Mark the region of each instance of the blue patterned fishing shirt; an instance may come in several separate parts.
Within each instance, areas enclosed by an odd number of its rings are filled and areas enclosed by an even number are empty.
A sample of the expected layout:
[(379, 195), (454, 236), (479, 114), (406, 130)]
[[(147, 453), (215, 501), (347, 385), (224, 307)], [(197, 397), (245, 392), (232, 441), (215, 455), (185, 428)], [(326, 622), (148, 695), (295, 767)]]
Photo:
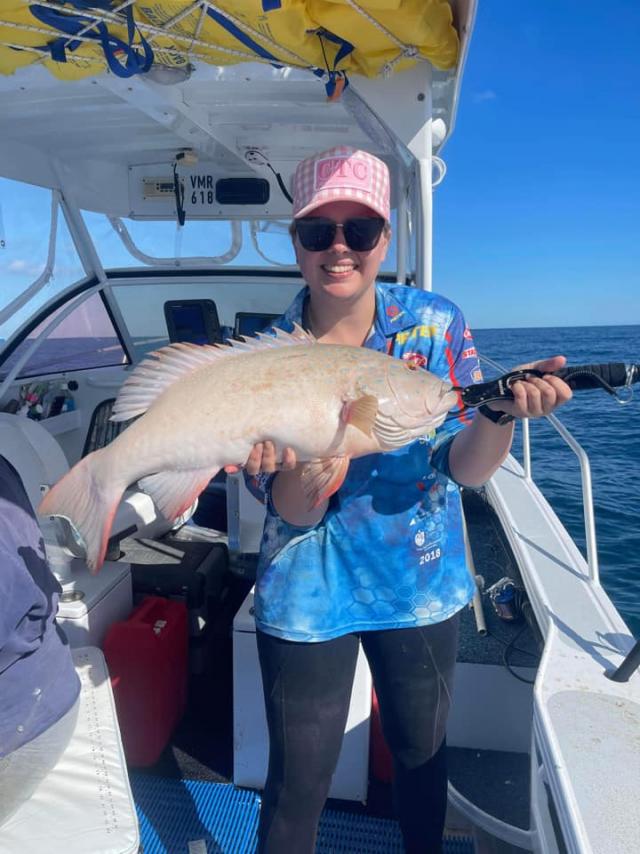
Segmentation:
[[(351, 632), (409, 627), (444, 621), (471, 601), (475, 585), (466, 564), (459, 486), (451, 480), (448, 462), (451, 440), (470, 421), (470, 414), (456, 410), (435, 432), (395, 451), (353, 459), (344, 483), (331, 499), (323, 520), (312, 529), (290, 526), (276, 512), (269, 496), (273, 474), (246, 479), (250, 490), (266, 503), (267, 512), (255, 588), (255, 619), (259, 630), (289, 640), (309, 642), (325, 641)], [(453, 385), (465, 386), (482, 380), (478, 357), (469, 331), (458, 307), (439, 295), (400, 285), (376, 284), (376, 318), (365, 346), (415, 363)], [(304, 288), (275, 326), (291, 332), (294, 322), (301, 325), (308, 288)]]

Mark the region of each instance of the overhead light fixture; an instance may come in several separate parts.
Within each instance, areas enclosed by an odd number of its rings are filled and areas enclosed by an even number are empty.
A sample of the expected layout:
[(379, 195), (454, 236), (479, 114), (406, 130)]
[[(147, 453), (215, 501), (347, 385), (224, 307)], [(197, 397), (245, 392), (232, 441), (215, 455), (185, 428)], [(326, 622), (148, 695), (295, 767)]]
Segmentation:
[(162, 85), (177, 85), (185, 82), (190, 78), (193, 68), (190, 63), (178, 67), (165, 65), (158, 63), (154, 63), (146, 73), (146, 77), (156, 83)]

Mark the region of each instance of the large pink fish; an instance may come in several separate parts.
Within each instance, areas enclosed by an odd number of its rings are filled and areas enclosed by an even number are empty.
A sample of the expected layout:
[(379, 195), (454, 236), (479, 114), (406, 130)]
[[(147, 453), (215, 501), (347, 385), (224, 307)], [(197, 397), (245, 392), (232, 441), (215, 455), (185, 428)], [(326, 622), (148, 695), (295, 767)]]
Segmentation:
[(282, 332), (226, 346), (173, 344), (150, 355), (124, 384), (114, 405), (112, 421), (124, 421), (140, 416), (109, 445), (84, 457), (47, 493), (40, 505), (39, 514), (66, 517), (84, 541), (89, 568), (96, 572), (103, 563), (113, 519), (125, 489), (135, 482), (151, 497), (162, 514), (171, 521), (183, 513), (223, 466), (245, 462), (254, 444), (270, 438), (280, 452), (288, 445), (295, 450), (298, 460), (308, 462), (303, 483), (311, 507), (334, 493), (344, 481), (351, 458), (398, 448), (439, 426), (458, 399), (448, 383), (405, 362), (367, 348), (320, 344), (298, 327), (291, 333)]

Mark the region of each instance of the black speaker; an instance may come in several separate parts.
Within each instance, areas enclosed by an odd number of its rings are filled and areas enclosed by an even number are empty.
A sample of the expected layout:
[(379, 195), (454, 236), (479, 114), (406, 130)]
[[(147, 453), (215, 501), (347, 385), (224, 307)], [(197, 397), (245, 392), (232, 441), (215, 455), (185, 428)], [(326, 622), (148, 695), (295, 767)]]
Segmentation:
[(256, 178), (226, 178), (217, 180), (215, 189), (217, 202), (222, 205), (265, 205), (270, 199), (270, 185), (266, 179)]

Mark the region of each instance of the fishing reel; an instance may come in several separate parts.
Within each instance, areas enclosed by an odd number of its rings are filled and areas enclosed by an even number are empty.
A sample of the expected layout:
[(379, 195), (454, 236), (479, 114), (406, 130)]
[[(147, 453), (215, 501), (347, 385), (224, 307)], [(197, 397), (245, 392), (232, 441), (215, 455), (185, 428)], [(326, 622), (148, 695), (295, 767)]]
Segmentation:
[(512, 578), (505, 576), (483, 591), (488, 597), (494, 611), (499, 618), (506, 622), (519, 622), (525, 617), (524, 608), (525, 604), (528, 600), (525, 589), (517, 584)]
[[(581, 390), (599, 388), (614, 396), (620, 404), (628, 404), (633, 396), (632, 384), (640, 381), (640, 364), (607, 363), (600, 364), (565, 367), (550, 374), (563, 380), (574, 390)], [(464, 387), (453, 387), (453, 391), (459, 392), (465, 407), (477, 407), (492, 401), (514, 400), (514, 396), (511, 388), (514, 383), (532, 376), (541, 378), (549, 373), (531, 368), (512, 371), (494, 380)], [(627, 393), (621, 395), (616, 389), (625, 389)]]

